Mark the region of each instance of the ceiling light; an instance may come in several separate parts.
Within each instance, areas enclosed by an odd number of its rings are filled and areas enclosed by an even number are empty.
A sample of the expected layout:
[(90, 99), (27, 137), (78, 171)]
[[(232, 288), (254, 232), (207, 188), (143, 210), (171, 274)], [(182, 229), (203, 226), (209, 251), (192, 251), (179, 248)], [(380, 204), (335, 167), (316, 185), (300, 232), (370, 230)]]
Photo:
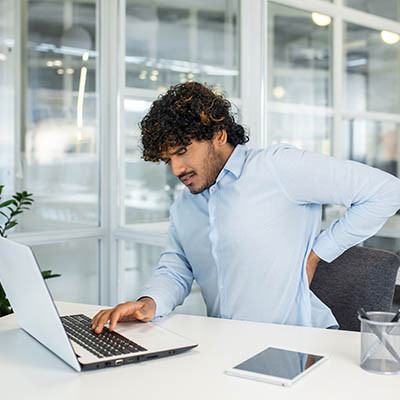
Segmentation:
[(1, 53), (0, 54), (0, 61), (4, 61), (8, 58), (7, 57), (5, 54)]
[(54, 66), (54, 62), (52, 61), (47, 61), (46, 64), (48, 67), (53, 67)]
[(84, 52), (82, 56), (82, 60), (84, 61), (88, 61), (89, 57), (89, 53), (88, 52)]
[(381, 33), (381, 38), (384, 43), (389, 44), (396, 44), (400, 39), (400, 35), (397, 33), (392, 32), (384, 30), (382, 30)]
[(330, 24), (331, 22), (331, 17), (327, 15), (315, 12), (314, 13), (313, 11), (311, 16), (314, 23), (319, 26), (326, 26)]
[(66, 73), (70, 75), (74, 73), (74, 69), (72, 68), (67, 68), (66, 71)]
[(54, 66), (60, 67), (62, 65), (62, 61), (60, 60), (54, 60), (53, 65), (54, 63)]
[(139, 75), (139, 79), (143, 80), (146, 79), (147, 73), (147, 71), (143, 70), (142, 70)]
[(273, 96), (278, 99), (280, 99), (284, 97), (286, 92), (285, 93), (285, 89), (281, 86), (276, 86), (273, 90)]
[(155, 75), (151, 75), (149, 79), (152, 81), (155, 81), (159, 78)]
[(64, 69), (61, 68), (57, 70), (57, 74), (62, 75), (64, 74)]

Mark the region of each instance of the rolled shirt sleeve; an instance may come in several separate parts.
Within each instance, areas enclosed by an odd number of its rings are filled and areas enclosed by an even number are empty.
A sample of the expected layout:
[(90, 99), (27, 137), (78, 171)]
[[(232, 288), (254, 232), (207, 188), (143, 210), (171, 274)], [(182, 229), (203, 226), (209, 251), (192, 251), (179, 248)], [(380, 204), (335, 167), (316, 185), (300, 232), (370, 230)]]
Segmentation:
[(156, 302), (156, 313), (155, 318), (166, 315), (179, 305), (181, 305), (190, 292), (193, 281), (193, 273), (177, 235), (173, 219), (173, 205), (171, 212), (168, 242), (165, 250), (161, 253), (158, 265), (152, 276), (145, 286), (141, 290), (139, 297), (150, 297)]
[(380, 170), (354, 161), (337, 159), (320, 154), (297, 149), (291, 146), (278, 146), (274, 149), (272, 164), (274, 172), (288, 198), (299, 204), (315, 203), (320, 204), (332, 204), (346, 206), (346, 211), (342, 217), (332, 222), (330, 226), (316, 237), (313, 248), (314, 252), (323, 260), (331, 262), (349, 248), (361, 242), (374, 235), (384, 224), (389, 217), (395, 214), (400, 207), (400, 180), (393, 176)]

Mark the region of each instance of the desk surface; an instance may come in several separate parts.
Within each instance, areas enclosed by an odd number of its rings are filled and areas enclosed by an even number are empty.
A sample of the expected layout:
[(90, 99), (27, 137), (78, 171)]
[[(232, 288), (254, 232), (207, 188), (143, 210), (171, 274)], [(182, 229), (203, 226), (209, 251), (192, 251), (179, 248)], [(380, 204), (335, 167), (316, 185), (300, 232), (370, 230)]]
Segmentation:
[[(139, 399), (270, 399), (319, 399), (356, 399), (371, 400), (396, 398), (400, 390), (400, 376), (384, 376), (367, 373), (359, 367), (360, 333), (218, 319), (195, 316), (174, 314), (157, 323), (166, 328), (190, 338), (199, 343), (197, 348), (179, 355), (130, 365), (87, 372), (78, 373), (20, 329), (13, 315), (0, 318), (0, 396), (5, 399), (77, 400), (125, 398), (134, 400)], [(223, 371), (269, 346), (275, 346), (307, 352), (326, 354), (330, 356), (329, 360), (304, 377), (291, 387), (287, 388), (225, 375)], [(91, 316), (98, 310), (97, 306), (57, 303), (61, 314), (84, 312)]]

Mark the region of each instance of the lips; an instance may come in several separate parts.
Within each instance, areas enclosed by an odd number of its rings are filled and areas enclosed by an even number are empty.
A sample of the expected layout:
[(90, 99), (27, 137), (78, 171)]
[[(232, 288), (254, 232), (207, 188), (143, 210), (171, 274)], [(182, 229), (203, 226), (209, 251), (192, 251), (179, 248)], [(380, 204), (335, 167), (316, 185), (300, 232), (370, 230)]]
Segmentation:
[(184, 175), (181, 179), (180, 177), (181, 182), (187, 186), (191, 184), (193, 180), (194, 175), (196, 174), (192, 173), (189, 173), (191, 174)]

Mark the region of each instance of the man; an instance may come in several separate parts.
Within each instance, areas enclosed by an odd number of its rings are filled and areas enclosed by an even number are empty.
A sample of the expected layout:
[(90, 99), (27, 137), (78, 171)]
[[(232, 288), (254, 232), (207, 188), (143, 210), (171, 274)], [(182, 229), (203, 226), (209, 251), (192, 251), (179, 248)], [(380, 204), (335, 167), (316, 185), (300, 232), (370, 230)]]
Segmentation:
[[(243, 145), (249, 140), (243, 128), (234, 121), (229, 102), (203, 85), (193, 82), (175, 86), (155, 101), (141, 123), (143, 156), (146, 161), (164, 161), (173, 173), (186, 187), (170, 210), (169, 242), (150, 281), (143, 289), (138, 300), (121, 304), (110, 310), (102, 310), (92, 320), (92, 329), (99, 333), (108, 320), (112, 331), (117, 322), (135, 319), (146, 321), (165, 315), (182, 303), (190, 291), (193, 279), (197, 281), (202, 291), (209, 316), (267, 322), (328, 328), (338, 326), (329, 308), (308, 289), (320, 258), (330, 263), (347, 249), (375, 234), (389, 217), (400, 208), (400, 180), (379, 170), (354, 162), (341, 160), (300, 150), (288, 145), (273, 146), (268, 149), (248, 149)], [(324, 231), (320, 233), (322, 205), (329, 203), (347, 206), (346, 214)]]

